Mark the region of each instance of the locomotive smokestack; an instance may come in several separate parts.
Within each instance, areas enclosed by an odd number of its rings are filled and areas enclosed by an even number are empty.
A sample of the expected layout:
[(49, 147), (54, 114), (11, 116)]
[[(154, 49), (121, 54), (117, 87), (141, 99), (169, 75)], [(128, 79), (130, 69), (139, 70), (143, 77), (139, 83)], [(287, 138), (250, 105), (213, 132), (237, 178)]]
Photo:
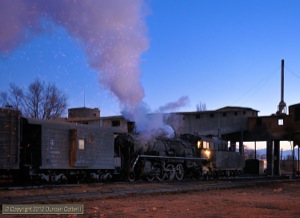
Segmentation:
[(278, 107), (277, 115), (280, 115), (285, 114), (286, 103), (284, 101), (284, 59), (282, 59), (281, 62), (281, 100)]

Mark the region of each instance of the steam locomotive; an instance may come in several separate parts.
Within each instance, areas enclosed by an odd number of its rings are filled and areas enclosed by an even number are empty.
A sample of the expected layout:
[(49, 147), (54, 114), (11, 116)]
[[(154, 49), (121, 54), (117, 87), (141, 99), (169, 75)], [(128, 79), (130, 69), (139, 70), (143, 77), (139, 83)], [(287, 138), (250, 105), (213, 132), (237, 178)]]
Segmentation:
[(243, 171), (244, 163), (244, 159), (239, 153), (228, 150), (228, 143), (216, 137), (209, 136), (205, 137), (191, 134), (185, 134), (171, 138), (159, 137), (144, 141), (140, 135), (122, 134), (116, 137), (115, 144), (115, 149), (122, 162), (124, 177), (133, 182), (137, 178), (145, 178), (149, 181), (156, 179), (160, 181), (165, 180), (172, 180), (174, 179), (181, 180), (188, 175), (194, 178), (210, 178), (227, 176), (237, 176)]
[(23, 118), (18, 110), (0, 109), (0, 177), (5, 178), (13, 178), (15, 182), (26, 181), (43, 181), (51, 183), (70, 182), (117, 179), (133, 181), (142, 178), (152, 181), (156, 179), (161, 181), (174, 179), (181, 180), (186, 176), (199, 177), (212, 177), (237, 175), (243, 170), (244, 164), (243, 158), (239, 153), (228, 150), (227, 143), (217, 138), (186, 134), (171, 138), (157, 137), (147, 140), (140, 134), (115, 133), (112, 128), (55, 121)]

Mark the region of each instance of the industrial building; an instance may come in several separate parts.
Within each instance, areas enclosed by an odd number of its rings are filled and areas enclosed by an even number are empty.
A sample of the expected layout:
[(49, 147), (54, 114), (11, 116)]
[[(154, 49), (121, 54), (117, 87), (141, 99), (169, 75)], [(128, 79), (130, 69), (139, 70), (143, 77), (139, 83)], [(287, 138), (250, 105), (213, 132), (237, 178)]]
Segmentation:
[[(243, 146), (244, 142), (267, 141), (267, 171), (269, 175), (280, 175), (280, 141), (292, 141), (295, 146), (300, 144), (300, 104), (290, 105), (288, 110), (288, 114), (274, 114), (270, 116), (258, 116), (258, 110), (246, 107), (237, 107), (229, 106), (214, 110), (187, 112), (180, 112), (163, 114), (164, 122), (175, 130), (175, 134), (194, 133), (201, 135), (212, 135), (219, 136), (230, 142), (230, 148), (238, 150), (243, 155)], [(69, 109), (69, 116), (65, 121), (113, 128), (116, 133), (132, 133), (136, 131), (136, 127), (134, 122), (126, 119), (121, 115), (117, 116), (100, 117), (100, 112), (98, 108), (91, 109), (83, 107), (77, 108)], [(153, 119), (157, 116), (162, 116), (161, 114), (148, 114), (149, 117)]]
[[(201, 135), (221, 135), (246, 130), (248, 127), (248, 118), (258, 116), (258, 111), (252, 108), (240, 107), (225, 107), (217, 110), (186, 112), (167, 113), (162, 115), (160, 114), (148, 114), (149, 119), (154, 119), (155, 116), (163, 116), (164, 122), (172, 127), (177, 134), (190, 133), (197, 133)], [(68, 110), (69, 115), (67, 119), (68, 122), (74, 122), (83, 124), (96, 125), (104, 127), (110, 127), (114, 128), (116, 132), (133, 132), (135, 129), (133, 121), (126, 120), (122, 115), (116, 116), (100, 117), (100, 112), (98, 108), (92, 109), (83, 107), (81, 108), (73, 108)]]
[[(277, 112), (270, 116), (258, 116), (259, 111), (248, 107), (239, 107), (229, 106), (214, 110), (187, 112), (181, 112), (162, 114), (148, 114), (149, 119), (155, 119), (155, 116), (162, 116), (165, 124), (171, 126), (176, 134), (191, 133), (196, 133), (200, 135), (212, 135), (219, 136), (230, 142), (231, 149), (237, 150), (237, 142), (239, 146), (238, 150), (242, 154), (244, 153), (243, 142), (250, 142), (263, 141), (267, 142), (267, 173), (270, 175), (280, 175), (280, 141), (288, 141), (293, 142), (294, 148), (300, 145), (300, 104), (290, 105), (287, 112), (284, 100), (284, 60), (281, 61), (281, 99), (279, 103)], [(77, 108), (69, 109), (69, 116), (66, 121), (70, 122), (74, 122), (92, 125), (99, 125), (105, 127), (112, 127), (114, 131), (122, 133), (127, 132), (134, 132), (136, 129), (135, 123), (131, 120), (127, 120), (122, 116), (100, 117), (100, 113), (99, 109), (89, 109), (90, 108)]]

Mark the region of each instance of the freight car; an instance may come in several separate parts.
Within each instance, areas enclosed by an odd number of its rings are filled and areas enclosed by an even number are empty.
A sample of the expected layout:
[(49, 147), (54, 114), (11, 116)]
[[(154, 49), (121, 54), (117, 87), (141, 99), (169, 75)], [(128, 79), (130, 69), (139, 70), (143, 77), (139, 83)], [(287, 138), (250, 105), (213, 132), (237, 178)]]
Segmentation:
[(18, 111), (5, 109), (1, 109), (0, 114), (0, 169), (2, 177), (7, 177), (12, 176), (16, 182), (28, 180), (54, 182), (75, 181), (88, 180), (91, 174), (95, 178), (107, 178), (111, 177), (115, 169), (114, 152), (114, 132), (109, 128), (104, 128), (96, 126), (78, 125), (71, 123), (34, 119), (28, 119), (21, 117)]
[(228, 151), (227, 143), (217, 138), (185, 134), (173, 138), (157, 137), (150, 140), (144, 140), (143, 135), (135, 134), (115, 134), (111, 128), (62, 122), (23, 118), (18, 111), (6, 109), (0, 109), (0, 176), (5, 177), (12, 176), (16, 182), (27, 180), (53, 182), (76, 182), (96, 180), (105, 180), (113, 178), (132, 181), (140, 178), (144, 178), (150, 181), (156, 180), (181, 180), (186, 176), (201, 177), (215, 177), (227, 175), (235, 175), (244, 168), (243, 157), (236, 152)]

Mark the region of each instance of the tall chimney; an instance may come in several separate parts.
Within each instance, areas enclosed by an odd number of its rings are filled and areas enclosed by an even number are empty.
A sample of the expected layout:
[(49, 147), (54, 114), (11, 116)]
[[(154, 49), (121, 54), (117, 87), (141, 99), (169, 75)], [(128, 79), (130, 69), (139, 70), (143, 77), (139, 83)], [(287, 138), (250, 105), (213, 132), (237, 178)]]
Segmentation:
[(284, 59), (282, 59), (281, 62), (281, 102), (284, 102)]
[(286, 108), (286, 103), (284, 101), (284, 59), (282, 59), (281, 62), (281, 100), (278, 106), (277, 116), (278, 115), (286, 114), (285, 110)]

